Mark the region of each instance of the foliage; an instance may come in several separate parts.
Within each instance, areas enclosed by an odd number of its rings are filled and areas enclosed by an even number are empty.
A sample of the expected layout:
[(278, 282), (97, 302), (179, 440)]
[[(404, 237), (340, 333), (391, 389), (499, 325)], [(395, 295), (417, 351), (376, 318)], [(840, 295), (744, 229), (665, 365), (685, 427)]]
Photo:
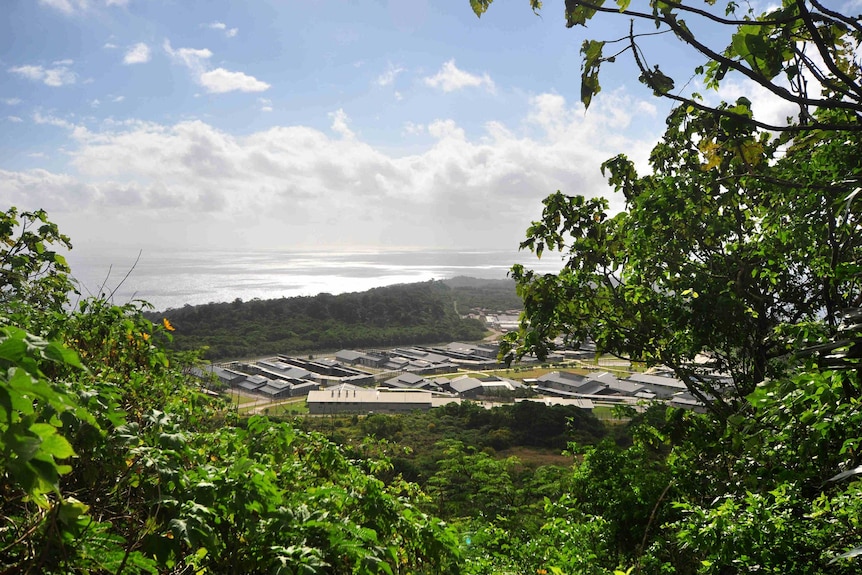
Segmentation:
[[(144, 318), (142, 305), (115, 306), (101, 299), (84, 300), (75, 310), (51, 309), (51, 339), (42, 338), (10, 323), (20, 319), (32, 323), (47, 316), (36, 305), (54, 306), (58, 299), (17, 299), (8, 293), (15, 315), (4, 315), (0, 333), (0, 512), (5, 520), (0, 533), (0, 564), (7, 573), (343, 573), (372, 574), (457, 572), (460, 545), (451, 527), (416, 507), (424, 499), (414, 485), (398, 480), (386, 484), (375, 476), (390, 466), (385, 459), (367, 463), (348, 460), (342, 449), (322, 437), (260, 416), (241, 421), (221, 401), (204, 394), (186, 372), (195, 355), (166, 351), (173, 325), (167, 320), (154, 323)], [(10, 259), (11, 272), (20, 273), (30, 262)], [(30, 284), (22, 284), (21, 296), (31, 294)], [(67, 280), (57, 268), (59, 284)]]
[[(862, 246), (858, 232), (859, 204), (847, 202), (848, 183), (862, 174), (859, 156), (848, 151), (845, 140), (826, 136), (797, 139), (793, 147), (776, 156), (776, 144), (744, 125), (725, 126), (718, 133), (710, 115), (678, 110), (669, 117), (664, 140), (652, 151), (653, 174), (638, 178), (631, 163), (622, 155), (603, 164), (612, 185), (626, 197), (628, 210), (610, 217), (605, 200), (565, 196), (559, 192), (547, 198), (542, 220), (532, 225), (522, 246), (542, 255), (544, 248), (568, 251), (568, 260), (561, 274), (537, 275), (519, 265), (512, 269), (526, 306), (520, 334), (508, 338), (518, 355), (531, 351), (543, 356), (558, 333), (574, 339), (592, 338), (602, 350), (673, 368), (697, 396), (725, 414), (763, 378), (778, 375), (784, 364), (776, 361), (799, 343), (787, 339), (786, 325), (820, 325), (821, 334), (834, 333), (840, 310), (855, 303), (860, 293), (856, 274)], [(712, 359), (709, 367), (734, 378), (730, 405), (725, 404), (721, 392), (694, 362), (704, 352)], [(705, 138), (732, 131), (735, 136), (721, 136), (720, 151), (704, 145)], [(754, 165), (744, 151), (756, 146), (764, 157)], [(801, 343), (808, 344), (819, 336), (814, 328)]]
[[(862, 373), (860, 369), (860, 246), (858, 194), (862, 180), (862, 160), (858, 154), (862, 98), (858, 49), (862, 36), (861, 21), (814, 0), (786, 0), (766, 14), (736, 13), (740, 6), (730, 1), (722, 15), (715, 3), (645, 1), (646, 10), (627, 0), (612, 3), (566, 1), (567, 25), (585, 25), (597, 17), (625, 16), (631, 26), (619, 41), (586, 40), (582, 49), (582, 101), (586, 107), (600, 90), (600, 69), (628, 51), (634, 58), (640, 80), (658, 96), (682, 103), (667, 117), (668, 129), (650, 156), (650, 173), (640, 176), (625, 155), (614, 157), (601, 166), (612, 187), (626, 198), (625, 212), (610, 215), (607, 201), (557, 193), (546, 198), (543, 218), (532, 225), (522, 246), (540, 255), (547, 249), (566, 253), (566, 265), (559, 274), (540, 275), (516, 265), (512, 271), (526, 304), (520, 332), (508, 340), (510, 354), (547, 353), (555, 337), (594, 338), (600, 350), (671, 367), (711, 411), (708, 416), (668, 409), (666, 421), (657, 421), (653, 415), (633, 432), (633, 446), (598, 445), (587, 450), (568, 490), (575, 495), (567, 519), (553, 523), (559, 529), (597, 519), (609, 554), (574, 570), (611, 569), (616, 562), (640, 573), (848, 573), (858, 571), (860, 491), (859, 426)], [(798, 117), (776, 126), (754, 116), (749, 99), (709, 106), (698, 94), (680, 95), (666, 69), (647, 64), (646, 36), (668, 34), (709, 59), (695, 72), (709, 88), (717, 88), (731, 75), (743, 76), (799, 109)], [(658, 32), (635, 31), (641, 21), (654, 24)], [(724, 31), (724, 48), (707, 45)], [(730, 376), (729, 386), (713, 376)]]
[(843, 560), (829, 567), (836, 557), (857, 545), (862, 537), (856, 519), (861, 504), (859, 484), (850, 473), (851, 482), (831, 480), (837, 470), (857, 467), (861, 411), (858, 395), (846, 396), (846, 379), (856, 375), (829, 371), (805, 371), (798, 375), (762, 385), (749, 397), (754, 413), (752, 419), (734, 418), (717, 438), (714, 432), (702, 435), (703, 424), (692, 426), (686, 433), (692, 443), (676, 448), (670, 461), (678, 484), (688, 487), (675, 505), (683, 514), (666, 528), (669, 537), (674, 537), (681, 550), (699, 559), (699, 573), (718, 573), (728, 569), (750, 569), (757, 565), (775, 572), (813, 573), (830, 572), (854, 572), (857, 567)]
[[(847, 15), (817, 0), (786, 0), (758, 15), (754, 6), (733, 1), (724, 3), (684, 1), (680, 2), (616, 0), (612, 5), (603, 1), (565, 0), (566, 27), (585, 26), (600, 18), (624, 18), (629, 30), (619, 38), (603, 40), (587, 39), (582, 44), (581, 99), (586, 108), (601, 89), (599, 77), (603, 65), (614, 63), (622, 55), (628, 53), (637, 67), (638, 79), (656, 95), (677, 102), (684, 108), (706, 112), (715, 117), (775, 131), (801, 132), (810, 130), (837, 129), (859, 132), (862, 112), (862, 88), (856, 51), (862, 39), (862, 26), (858, 17)], [(677, 82), (667, 74), (669, 62), (651, 65), (656, 55), (648, 53), (649, 40), (658, 35), (672, 38), (685, 50), (706, 59), (707, 65), (697, 67), (694, 73), (706, 87), (716, 89), (727, 79), (747, 79), (779, 99), (797, 105), (799, 112), (797, 120), (789, 125), (769, 123), (732, 108), (708, 105), (699, 94), (684, 95), (675, 89)], [(828, 109), (848, 112), (843, 117), (815, 116), (812, 111)], [(649, 31), (641, 31), (639, 25), (647, 26)]]
[[(49, 220), (44, 210), (20, 213), (12, 206), (5, 212), (0, 212), (0, 312), (4, 315), (14, 315), (19, 324), (37, 324), (44, 329), (51, 326), (50, 315), (59, 311), (66, 301), (74, 286), (69, 276), (70, 269), (64, 257), (55, 250), (72, 248), (68, 237), (60, 233), (58, 227)], [(31, 314), (39, 314), (39, 318), (30, 318)]]
[(442, 281), (452, 290), (452, 296), (460, 313), (464, 314), (476, 310), (483, 310), (497, 312), (522, 309), (523, 303), (517, 295), (514, 282), (510, 279), (500, 280), (478, 279), (459, 276)]
[[(457, 302), (452, 290), (442, 282), (432, 281), (377, 288), (365, 292), (334, 295), (321, 293), (317, 296), (217, 303), (168, 310), (164, 314), (176, 328), (174, 348), (187, 350), (208, 348), (205, 356), (209, 359), (245, 357), (279, 353), (291, 353), (359, 347), (368, 348), (459, 340), (474, 341), (485, 337), (486, 331), (480, 321), (461, 318), (456, 310)], [(150, 319), (159, 320), (159, 314), (149, 314)]]
[[(599, 67), (629, 50), (634, 57), (643, 81), (658, 95), (684, 102), (667, 118), (668, 130), (650, 154), (652, 173), (641, 177), (624, 154), (606, 161), (601, 168), (616, 191), (625, 195), (626, 211), (612, 216), (605, 200), (554, 193), (546, 199), (542, 220), (533, 223), (522, 246), (541, 256), (546, 249), (564, 252), (568, 258), (563, 272), (541, 276), (519, 265), (512, 269), (526, 307), (520, 333), (508, 339), (509, 358), (534, 351), (542, 357), (558, 334), (574, 340), (593, 338), (602, 351), (671, 367), (695, 395), (721, 418), (735, 411), (760, 380), (781, 375), (791, 351), (834, 336), (841, 309), (856, 305), (859, 298), (859, 206), (853, 201), (862, 179), (862, 164), (855, 150), (862, 106), (859, 67), (852, 52), (862, 38), (860, 20), (828, 9), (817, 2), (788, 1), (769, 14), (734, 16), (737, 6), (730, 2), (725, 15), (686, 3), (649, 2), (649, 13), (632, 9), (627, 1), (612, 7), (573, 0), (565, 3), (568, 26), (585, 25), (597, 15), (625, 14), (637, 21), (648, 21), (710, 59), (710, 64), (696, 71), (710, 87), (718, 88), (728, 70), (738, 72), (800, 108), (800, 117), (786, 130), (757, 121), (747, 98), (707, 107), (697, 95), (687, 98), (672, 93), (673, 82), (658, 67), (648, 68), (639, 41), (647, 35), (629, 31), (627, 47), (611, 56), (604, 55), (605, 42), (585, 41), (582, 98), (585, 104), (599, 91)], [(733, 36), (725, 50), (711, 50), (683, 15), (725, 29)], [(712, 371), (731, 375), (732, 386), (718, 385), (706, 375)], [(822, 85), (821, 95), (809, 95), (808, 83)], [(694, 361), (705, 354), (711, 362), (705, 366)], [(763, 127), (788, 133), (777, 138)], [(816, 50), (822, 63), (815, 62), (809, 51)]]
[[(590, 446), (605, 437), (607, 431), (604, 425), (590, 413), (573, 406), (547, 406), (542, 403), (526, 401), (487, 409), (473, 402), (453, 403), (428, 411), (405, 414), (387, 414), (377, 413), (360, 418), (346, 417), (308, 418), (296, 424), (307, 430), (320, 432), (334, 440), (360, 452), (366, 448), (364, 441), (368, 438), (387, 442), (383, 451), (387, 454), (396, 472), (405, 478), (426, 485), (448, 458), (449, 444), (454, 442), (462, 447), (464, 452), (479, 453), (503, 459), (515, 454), (519, 460), (516, 483), (529, 482), (532, 469), (547, 465), (568, 465), (568, 460), (560, 455), (572, 440)], [(545, 487), (533, 486), (537, 493)]]

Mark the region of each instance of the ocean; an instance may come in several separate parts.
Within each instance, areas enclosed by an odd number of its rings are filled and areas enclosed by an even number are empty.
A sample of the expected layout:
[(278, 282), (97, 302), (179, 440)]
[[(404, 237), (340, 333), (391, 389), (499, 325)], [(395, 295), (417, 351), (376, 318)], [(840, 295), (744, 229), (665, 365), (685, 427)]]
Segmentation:
[(97, 253), (73, 251), (66, 256), (83, 296), (104, 294), (120, 305), (133, 300), (144, 300), (158, 310), (215, 302), (316, 295), (320, 293), (334, 294), (364, 291), (375, 287), (464, 276), (487, 279), (504, 279), (514, 262), (544, 273), (558, 271), (561, 266), (559, 255), (547, 254), (540, 260), (530, 253), (504, 250), (462, 251), (438, 250), (396, 250), (339, 252), (255, 251), (141, 251), (110, 249)]

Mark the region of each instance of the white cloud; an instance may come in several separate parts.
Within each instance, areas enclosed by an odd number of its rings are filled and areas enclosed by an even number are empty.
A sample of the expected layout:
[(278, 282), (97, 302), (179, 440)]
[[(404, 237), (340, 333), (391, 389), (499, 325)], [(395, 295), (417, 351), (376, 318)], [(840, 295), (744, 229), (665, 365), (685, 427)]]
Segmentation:
[[(72, 14), (90, 9), (93, 3), (89, 0), (39, 0), (39, 4), (57, 10), (66, 14)], [(124, 7), (128, 5), (130, 0), (102, 0), (98, 3), (103, 3), (106, 7), (117, 6)]]
[(57, 174), (41, 169), (18, 172), (12, 172), (0, 169), (0, 189), (11, 205), (24, 206), (28, 209), (49, 206), (56, 212), (74, 210), (76, 205), (81, 206), (89, 205), (95, 197), (94, 186), (82, 182), (73, 176), (66, 174)]
[(4, 103), (10, 106), (14, 106), (19, 104), (23, 101), (19, 98), (7, 98), (2, 100)]
[(593, 103), (589, 114), (556, 94), (535, 95), (520, 121), (508, 125), (489, 121), (480, 137), (471, 136), (453, 119), (441, 118), (427, 125), (405, 124), (405, 132), (434, 138), (425, 148), (406, 155), (378, 150), (352, 130), (347, 113), (340, 109), (330, 113), (331, 133), (302, 126), (278, 126), (244, 136), (234, 136), (199, 120), (167, 125), (141, 121), (105, 122), (98, 131), (49, 115), (35, 115), (35, 121), (67, 129), (73, 144), (65, 148), (70, 161), (63, 174), (42, 171), (0, 172), (0, 195), (23, 208), (54, 206), (74, 240), (97, 242), (109, 233), (119, 233), (126, 244), (151, 246), (160, 241), (168, 245), (180, 237), (223, 246), (251, 240), (276, 245), (374, 244), (439, 246), (515, 245), (530, 222), (539, 216), (542, 198), (556, 190), (589, 196), (611, 193), (597, 166), (623, 149), (639, 166), (644, 165), (654, 141), (627, 139), (620, 130), (608, 132), (607, 127), (635, 120), (640, 102), (611, 91)]
[(77, 10), (83, 10), (87, 8), (88, 4), (87, 0), (39, 0), (39, 4), (58, 10), (67, 14), (71, 14)]
[(465, 132), (452, 120), (436, 120), (428, 125), (427, 129), (429, 134), (433, 137), (442, 140), (444, 139), (465, 140)]
[(23, 122), (23, 119), (17, 116), (9, 115), (11, 116), (7, 116), (7, 120), (14, 123), (19, 123)]
[(25, 65), (25, 66), (14, 67), (9, 69), (10, 72), (31, 80), (38, 81), (43, 79), (45, 74), (44, 68), (40, 66)]
[(148, 45), (142, 42), (130, 47), (125, 54), (122, 62), (127, 65), (137, 64), (149, 62), (151, 58), (151, 51)]
[(58, 67), (45, 70), (44, 84), (53, 87), (58, 87), (75, 83), (77, 77), (75, 73), (64, 67)]
[(261, 106), (260, 111), (265, 112), (273, 112), (272, 101), (269, 99), (263, 98), (259, 98), (258, 101)]
[(405, 71), (405, 68), (401, 67), (397, 67), (390, 63), (389, 63), (386, 71), (379, 76), (376, 81), (379, 86), (385, 86), (392, 85), (399, 74)]
[(207, 28), (217, 30), (224, 32), (225, 36), (229, 38), (235, 37), (238, 33), (238, 28), (228, 28), (226, 24), (217, 21), (210, 23), (201, 25)]
[(407, 122), (404, 126), (404, 133), (411, 135), (419, 135), (425, 133), (425, 126), (422, 124), (418, 124), (411, 122)]
[(336, 133), (345, 138), (353, 138), (355, 135), (348, 126), (349, 118), (342, 108), (337, 110), (338, 111), (329, 114), (329, 116), (332, 120), (331, 129)]
[(495, 89), (495, 84), (488, 74), (484, 74), (481, 76), (474, 75), (457, 68), (453, 59), (444, 63), (440, 70), (436, 75), (424, 78), (425, 84), (431, 87), (440, 89), (445, 92), (450, 92), (470, 87), (480, 87), (484, 86), (487, 90), (493, 92)]
[(118, 48), (118, 45), (115, 44), (110, 42), (108, 42), (103, 45), (104, 50), (105, 49), (114, 49)]
[(13, 73), (33, 81), (40, 81), (49, 86), (54, 87), (58, 87), (75, 83), (77, 78), (76, 74), (64, 66), (59, 66), (52, 68), (45, 68), (41, 66), (27, 65), (9, 68), (9, 72)]
[(200, 74), (199, 80), (202, 86), (212, 93), (223, 93), (232, 91), (253, 92), (260, 92), (269, 89), (270, 85), (253, 77), (240, 72), (234, 72), (226, 70), (222, 68), (218, 68)]
[(209, 93), (224, 93), (233, 91), (252, 92), (261, 92), (269, 89), (270, 85), (242, 72), (229, 71), (223, 68), (209, 69), (208, 62), (213, 54), (209, 49), (195, 49), (187, 48), (173, 49), (169, 41), (165, 40), (163, 44), (164, 49), (173, 59), (189, 68), (192, 72), (197, 82), (205, 88)]
[(111, 102), (117, 103), (121, 102), (125, 100), (125, 96), (120, 95), (120, 96), (113, 97), (111, 100)]
[(207, 49), (200, 49), (182, 48), (174, 50), (168, 40), (164, 40), (163, 49), (173, 58), (180, 63), (188, 67), (194, 71), (199, 71), (203, 70), (206, 60), (212, 57), (212, 52)]

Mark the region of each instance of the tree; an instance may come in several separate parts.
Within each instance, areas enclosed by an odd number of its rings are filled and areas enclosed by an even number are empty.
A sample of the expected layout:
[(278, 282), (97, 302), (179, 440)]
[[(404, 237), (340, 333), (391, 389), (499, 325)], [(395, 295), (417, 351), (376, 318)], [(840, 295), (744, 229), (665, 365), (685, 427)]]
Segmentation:
[[(634, 3), (630, 0), (616, 0), (613, 5), (605, 0), (565, 0), (566, 27), (585, 26), (600, 15), (610, 18), (626, 18), (629, 23), (628, 32), (613, 40), (585, 40), (582, 46), (581, 99), (586, 108), (601, 89), (599, 76), (602, 65), (611, 63), (628, 52), (638, 69), (638, 80), (652, 90), (655, 95), (722, 117), (740, 119), (740, 114), (734, 110), (706, 104), (699, 94), (684, 95), (674, 91), (677, 82), (662, 70), (662, 64), (652, 65), (643, 44), (656, 35), (672, 36), (688, 51), (705, 58), (709, 63), (694, 70), (708, 88), (717, 88), (726, 77), (745, 77), (780, 99), (796, 104), (800, 112), (796, 120), (785, 125), (768, 124), (752, 117), (743, 118), (746, 123), (763, 129), (794, 132), (823, 129), (862, 131), (862, 85), (857, 50), (862, 38), (862, 23), (858, 16), (845, 15), (817, 0), (783, 0), (780, 6), (757, 16), (749, 3), (746, 11), (734, 0), (718, 6), (716, 0), (693, 1), (655, 0)], [(849, 118), (816, 118), (812, 112), (818, 109), (846, 110)], [(492, 0), (471, 1), (471, 7), (479, 17), (489, 8)], [(541, 2), (529, 0), (534, 11), (541, 9)], [(650, 25), (649, 32), (635, 30), (637, 25)], [(605, 51), (614, 47), (613, 54)]]
[[(521, 246), (541, 256), (546, 248), (566, 253), (566, 264), (559, 274), (538, 275), (518, 265), (512, 271), (525, 306), (520, 332), (508, 338), (509, 359), (531, 352), (543, 357), (559, 334), (573, 340), (594, 339), (602, 351), (673, 368), (689, 389), (723, 418), (763, 379), (781, 374), (791, 350), (834, 337), (844, 308), (860, 305), (859, 205), (853, 201), (862, 180), (862, 160), (857, 152), (860, 121), (860, 68), (853, 53), (862, 38), (860, 20), (827, 9), (817, 2), (786, 1), (781, 9), (755, 17), (750, 12), (741, 19), (734, 16), (735, 4), (728, 4), (726, 17), (688, 3), (653, 1), (649, 12), (629, 11), (630, 1), (613, 8), (571, 0), (566, 3), (567, 25), (585, 24), (599, 14), (624, 14), (633, 19), (624, 49), (612, 56), (601, 56), (605, 42), (585, 41), (582, 97), (585, 107), (599, 90), (599, 66), (628, 51), (633, 55), (642, 80), (659, 96), (682, 102), (668, 117), (666, 133), (650, 154), (652, 173), (641, 177), (623, 154), (601, 165), (613, 188), (626, 197), (626, 211), (610, 215), (607, 201), (554, 193), (546, 199), (542, 219), (531, 226)], [(686, 97), (673, 93), (673, 81), (656, 68), (649, 68), (633, 24), (646, 20), (712, 60), (696, 70), (709, 87), (717, 88), (729, 70), (742, 74), (779, 97), (800, 106), (800, 115), (785, 126), (766, 125), (755, 118), (747, 98), (710, 107), (696, 94)], [(702, 19), (731, 33), (725, 49), (710, 49), (681, 16)], [(716, 371), (732, 375), (730, 389), (717, 385), (710, 375)], [(821, 85), (819, 96), (810, 96), (810, 83)], [(709, 364), (697, 363), (705, 354)]]
[[(840, 180), (858, 177), (861, 161), (844, 140), (824, 134), (801, 139), (780, 158), (776, 143), (741, 124), (739, 131), (723, 138), (718, 152), (709, 144), (713, 118), (706, 113), (677, 110), (669, 119), (668, 131), (652, 153), (653, 174), (641, 178), (623, 155), (602, 165), (613, 185), (626, 196), (627, 210), (611, 217), (605, 200), (555, 194), (546, 199), (542, 220), (532, 225), (522, 246), (541, 255), (546, 248), (567, 252), (567, 262), (560, 274), (539, 275), (516, 265), (512, 271), (526, 306), (520, 332), (507, 340), (516, 355), (531, 351), (545, 356), (553, 339), (561, 333), (576, 341), (591, 337), (603, 351), (673, 368), (695, 394), (724, 413), (731, 411), (707, 373), (715, 370), (732, 375), (734, 400), (746, 396), (763, 378), (780, 374), (785, 363), (776, 361), (790, 352), (788, 336), (806, 326), (804, 345), (836, 331), (842, 309), (858, 304), (861, 293), (857, 273), (862, 247), (858, 232), (859, 204), (847, 201), (848, 187)], [(748, 148), (758, 149), (755, 162), (745, 153)], [(709, 363), (694, 361), (707, 353)]]
[(17, 315), (20, 324), (28, 315), (37, 311), (44, 313), (61, 310), (74, 286), (70, 277), (70, 269), (64, 257), (55, 250), (59, 248), (71, 249), (70, 238), (60, 233), (58, 226), (50, 221), (45, 210), (19, 212), (14, 206), (0, 213), (0, 313)]

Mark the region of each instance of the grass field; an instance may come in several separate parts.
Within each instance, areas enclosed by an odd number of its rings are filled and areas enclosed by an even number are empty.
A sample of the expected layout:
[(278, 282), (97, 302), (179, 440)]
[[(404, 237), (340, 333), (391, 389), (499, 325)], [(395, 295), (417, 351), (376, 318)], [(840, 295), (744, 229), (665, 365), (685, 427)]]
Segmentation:
[(308, 409), (305, 397), (277, 401), (267, 404), (261, 404), (253, 406), (243, 407), (239, 409), (240, 413), (249, 413), (254, 412), (272, 416), (290, 414), (308, 414)]

